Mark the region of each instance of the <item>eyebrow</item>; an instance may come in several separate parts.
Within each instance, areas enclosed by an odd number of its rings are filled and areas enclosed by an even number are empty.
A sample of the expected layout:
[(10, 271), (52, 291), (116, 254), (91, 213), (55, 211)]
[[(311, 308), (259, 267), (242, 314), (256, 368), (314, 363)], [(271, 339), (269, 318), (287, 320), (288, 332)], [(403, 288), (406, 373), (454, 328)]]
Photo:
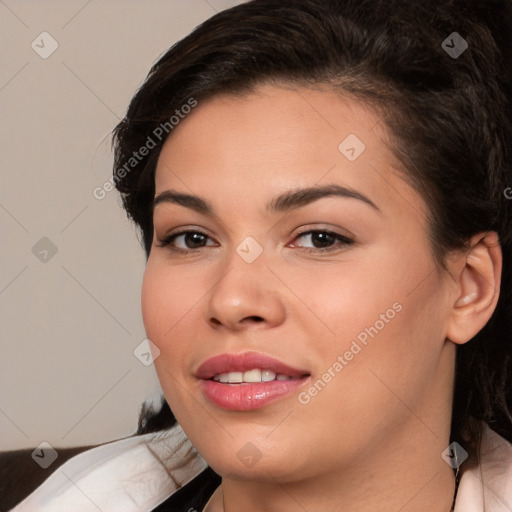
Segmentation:
[[(285, 212), (305, 206), (320, 199), (334, 196), (362, 201), (380, 213), (381, 211), (376, 204), (363, 194), (345, 186), (332, 184), (324, 186), (315, 186), (288, 191), (278, 196), (267, 203), (266, 210), (272, 213)], [(211, 204), (205, 200), (197, 196), (179, 192), (172, 190), (166, 190), (157, 194), (153, 202), (153, 208), (162, 203), (168, 203), (177, 204), (193, 210), (199, 213), (211, 216), (216, 216), (215, 210)]]

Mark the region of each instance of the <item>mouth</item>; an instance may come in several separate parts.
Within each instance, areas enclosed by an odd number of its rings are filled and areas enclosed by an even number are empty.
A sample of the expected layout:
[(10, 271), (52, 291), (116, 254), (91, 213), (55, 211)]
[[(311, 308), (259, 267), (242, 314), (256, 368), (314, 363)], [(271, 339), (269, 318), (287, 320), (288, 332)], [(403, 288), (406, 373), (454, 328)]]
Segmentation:
[(306, 370), (292, 367), (274, 358), (256, 352), (248, 352), (240, 354), (223, 354), (209, 359), (202, 364), (195, 374), (201, 381), (201, 388), (206, 398), (215, 405), (223, 409), (245, 411), (260, 408), (279, 399), (283, 399), (304, 385), (310, 380), (311, 374)]
[(278, 381), (286, 381), (300, 378), (300, 377), (288, 375), (283, 373), (277, 373), (270, 369), (260, 369), (256, 368), (245, 372), (237, 371), (214, 375), (211, 379), (217, 382), (234, 384), (249, 383), (269, 382), (277, 380)]

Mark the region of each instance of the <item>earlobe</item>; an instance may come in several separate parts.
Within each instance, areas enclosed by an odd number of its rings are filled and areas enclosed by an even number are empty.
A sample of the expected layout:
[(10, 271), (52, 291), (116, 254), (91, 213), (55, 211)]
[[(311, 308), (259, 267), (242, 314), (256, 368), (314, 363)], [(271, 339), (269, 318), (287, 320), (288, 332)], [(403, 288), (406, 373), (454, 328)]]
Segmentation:
[(458, 270), (457, 281), (457, 294), (453, 303), (446, 337), (453, 342), (459, 344), (465, 343), (471, 339), (484, 327), (491, 317), (496, 307), (499, 296), (502, 266), (502, 254), (497, 234), (493, 232), (478, 235), (472, 238), (470, 248), (459, 259), (457, 266)]

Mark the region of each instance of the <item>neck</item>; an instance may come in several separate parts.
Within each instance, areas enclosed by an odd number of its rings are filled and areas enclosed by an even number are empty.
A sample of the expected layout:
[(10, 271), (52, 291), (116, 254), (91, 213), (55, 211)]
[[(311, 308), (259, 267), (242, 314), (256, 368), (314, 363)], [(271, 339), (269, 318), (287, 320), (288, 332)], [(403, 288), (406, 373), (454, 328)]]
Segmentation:
[(439, 438), (412, 416), (411, 423), (416, 422), (416, 428), (410, 424), (406, 426), (385, 444), (380, 439), (378, 452), (370, 447), (366, 454), (334, 473), (331, 468), (314, 478), (290, 482), (281, 482), (268, 473), (268, 478), (256, 480), (244, 480), (225, 477), (204, 512), (234, 512), (240, 510), (247, 512), (295, 512), (302, 509), (311, 512), (334, 512), (349, 510), (353, 512), (382, 512), (392, 510), (403, 512), (450, 512), (455, 490), (454, 470), (441, 459), (441, 454), (448, 444), (447, 437)]

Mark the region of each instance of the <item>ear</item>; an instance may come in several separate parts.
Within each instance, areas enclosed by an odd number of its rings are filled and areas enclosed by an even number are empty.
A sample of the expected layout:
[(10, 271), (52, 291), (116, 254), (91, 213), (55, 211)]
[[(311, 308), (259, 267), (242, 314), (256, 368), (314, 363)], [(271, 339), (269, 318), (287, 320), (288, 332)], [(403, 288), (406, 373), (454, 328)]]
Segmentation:
[(457, 258), (452, 267), (453, 276), (456, 283), (454, 298), (447, 331), (447, 338), (456, 344), (463, 344), (470, 340), (484, 327), (491, 317), (496, 307), (499, 296), (502, 267), (502, 253), (497, 233), (489, 232), (474, 236), (471, 240), (470, 248)]

